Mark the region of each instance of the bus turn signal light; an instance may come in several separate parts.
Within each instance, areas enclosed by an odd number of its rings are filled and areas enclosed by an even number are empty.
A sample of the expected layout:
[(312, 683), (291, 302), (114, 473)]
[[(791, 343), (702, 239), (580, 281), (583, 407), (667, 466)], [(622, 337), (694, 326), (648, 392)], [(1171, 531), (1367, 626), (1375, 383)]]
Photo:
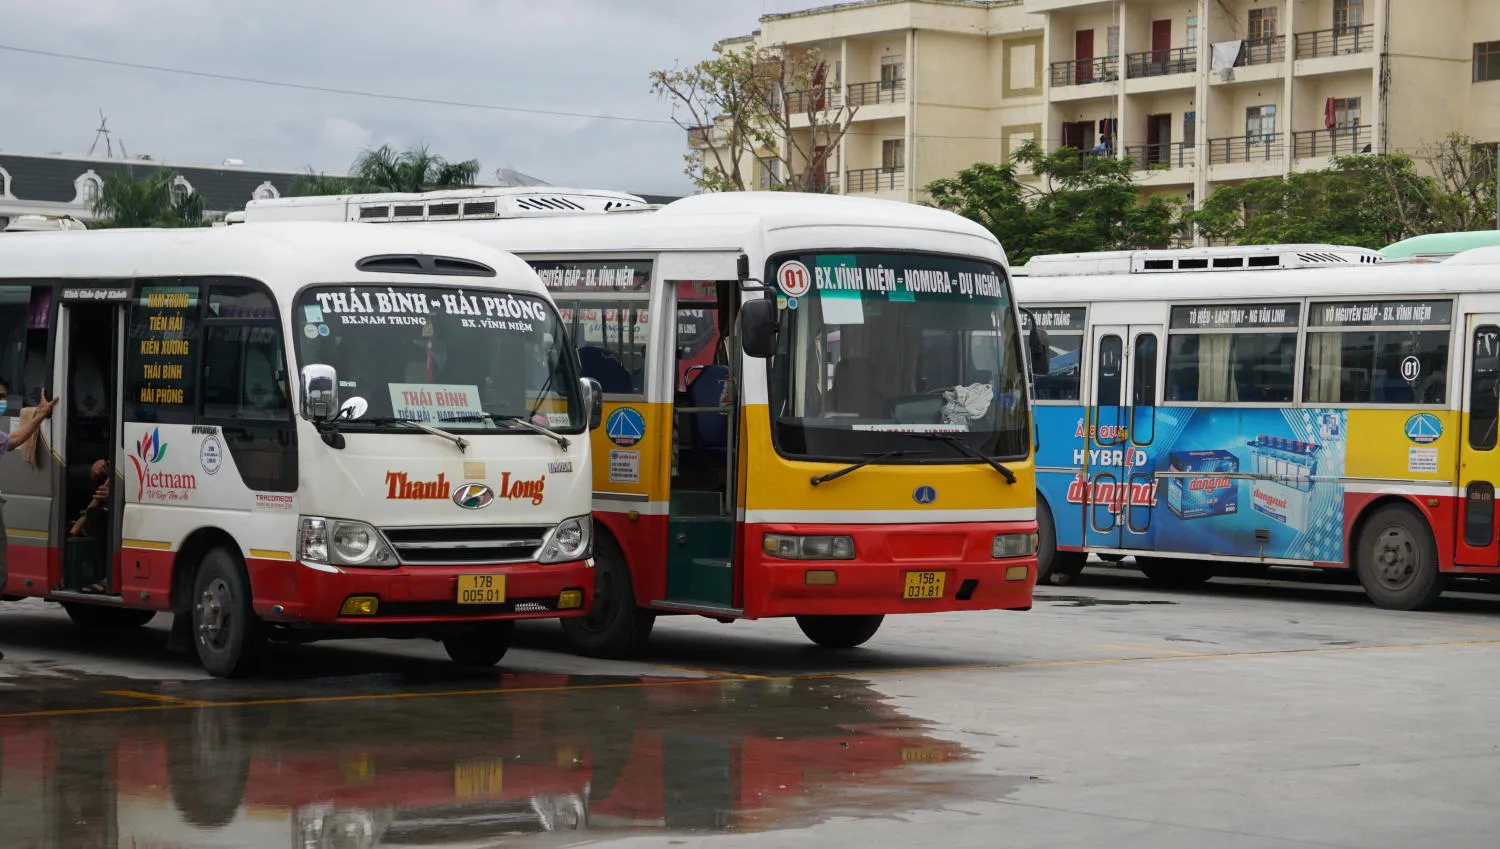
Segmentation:
[(343, 604), (340, 612), (340, 616), (372, 616), (378, 614), (379, 598), (372, 596), (350, 596)]
[(581, 608), (583, 600), (583, 594), (581, 590), (575, 589), (563, 590), (559, 595), (557, 606), (559, 610), (567, 610)]
[(837, 572), (833, 570), (809, 570), (805, 572), (805, 585), (810, 586), (835, 586), (837, 583)]

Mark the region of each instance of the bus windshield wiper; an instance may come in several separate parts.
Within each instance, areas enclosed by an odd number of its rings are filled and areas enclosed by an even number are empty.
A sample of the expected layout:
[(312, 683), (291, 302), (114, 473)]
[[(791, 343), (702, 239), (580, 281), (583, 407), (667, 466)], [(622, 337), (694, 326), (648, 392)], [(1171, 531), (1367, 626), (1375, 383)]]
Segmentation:
[(481, 421), (486, 420), (498, 423), (519, 425), (554, 440), (565, 450), (569, 448), (571, 442), (569, 438), (550, 429), (535, 423), (524, 417), (510, 414), (483, 413), (450, 419), (452, 421)]
[(360, 423), (366, 423), (376, 425), (385, 425), (398, 424), (408, 426), (434, 435), (454, 443), (461, 452), (465, 452), (469, 444), (467, 440), (456, 434), (414, 420), (395, 417), (377, 417), (373, 418), (351, 420)]
[(1017, 479), (1013, 471), (1000, 463), (994, 458), (975, 448), (956, 435), (944, 433), (913, 433), (907, 434), (920, 438), (943, 441), (969, 456), (983, 460), (1004, 477), (1008, 484), (1015, 484)]
[(920, 456), (929, 454), (932, 452), (914, 452), (903, 449), (894, 449), (873, 456), (863, 461), (829, 473), (811, 478), (810, 483), (815, 487), (841, 477), (859, 469), (886, 459), (908, 456)]

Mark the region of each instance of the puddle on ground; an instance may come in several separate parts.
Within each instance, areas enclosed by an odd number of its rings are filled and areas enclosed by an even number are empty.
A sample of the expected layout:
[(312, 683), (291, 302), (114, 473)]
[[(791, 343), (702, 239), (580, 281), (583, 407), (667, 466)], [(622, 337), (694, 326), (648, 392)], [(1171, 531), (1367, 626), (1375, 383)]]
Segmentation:
[(1035, 594), (1035, 599), (1049, 603), (1055, 603), (1059, 606), (1084, 607), (1099, 606), (1166, 605), (1175, 605), (1179, 602), (1164, 600), (1101, 599), (1087, 596), (1059, 595), (1050, 595)]

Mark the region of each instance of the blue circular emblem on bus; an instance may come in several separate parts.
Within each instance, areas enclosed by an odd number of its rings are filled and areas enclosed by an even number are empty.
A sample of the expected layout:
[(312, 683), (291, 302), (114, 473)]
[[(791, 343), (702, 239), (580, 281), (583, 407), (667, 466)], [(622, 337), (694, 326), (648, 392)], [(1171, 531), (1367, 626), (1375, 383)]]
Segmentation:
[(915, 489), (912, 496), (915, 502), (919, 504), (926, 505), (934, 503), (937, 497), (937, 491), (932, 486), (922, 486)]
[(645, 432), (645, 424), (642, 415), (632, 407), (621, 407), (610, 414), (605, 424), (606, 436), (615, 444), (622, 447), (630, 447), (641, 441)]
[(1404, 427), (1405, 436), (1412, 442), (1419, 444), (1428, 444), (1436, 441), (1441, 438), (1443, 430), (1442, 421), (1437, 416), (1427, 413), (1419, 413), (1408, 418)]

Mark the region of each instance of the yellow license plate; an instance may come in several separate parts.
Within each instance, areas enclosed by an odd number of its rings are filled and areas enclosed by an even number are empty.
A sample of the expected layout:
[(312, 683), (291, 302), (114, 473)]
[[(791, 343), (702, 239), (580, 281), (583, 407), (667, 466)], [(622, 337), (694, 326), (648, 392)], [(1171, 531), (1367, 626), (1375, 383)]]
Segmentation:
[(461, 799), (496, 798), (503, 794), (503, 760), (457, 763), (454, 767), (454, 779), (455, 795)]
[(913, 600), (942, 598), (944, 594), (945, 580), (945, 573), (936, 571), (926, 571), (922, 572), (906, 572), (903, 599)]
[(457, 604), (498, 604), (506, 601), (505, 575), (458, 575)]

